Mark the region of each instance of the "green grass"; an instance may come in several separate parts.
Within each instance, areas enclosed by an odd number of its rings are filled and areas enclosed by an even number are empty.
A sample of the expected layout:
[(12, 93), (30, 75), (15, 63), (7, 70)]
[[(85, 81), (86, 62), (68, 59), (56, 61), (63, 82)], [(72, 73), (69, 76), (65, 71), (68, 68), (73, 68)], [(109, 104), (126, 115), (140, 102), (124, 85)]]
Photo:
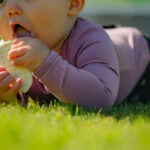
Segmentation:
[(111, 108), (111, 109), (103, 111), (97, 111), (87, 110), (70, 105), (63, 104), (60, 102), (55, 102), (54, 106), (50, 105), (40, 107), (38, 104), (34, 105), (30, 105), (26, 108), (22, 108), (18, 105), (0, 105), (0, 146), (2, 150), (150, 150), (150, 103), (146, 104), (138, 103), (131, 104), (127, 103), (117, 106)]
[(125, 3), (123, 2), (130, 3), (147, 3), (148, 2), (149, 4), (150, 0), (85, 0), (86, 2), (87, 3), (92, 4), (96, 3), (94, 4), (103, 4), (116, 3)]
[(91, 0), (93, 1), (89, 0), (84, 0), (87, 2), (96, 2), (100, 3), (113, 1), (111, 2), (139, 2), (141, 3), (145, 2), (149, 2), (149, 0), (108, 0), (110, 1), (102, 0)]

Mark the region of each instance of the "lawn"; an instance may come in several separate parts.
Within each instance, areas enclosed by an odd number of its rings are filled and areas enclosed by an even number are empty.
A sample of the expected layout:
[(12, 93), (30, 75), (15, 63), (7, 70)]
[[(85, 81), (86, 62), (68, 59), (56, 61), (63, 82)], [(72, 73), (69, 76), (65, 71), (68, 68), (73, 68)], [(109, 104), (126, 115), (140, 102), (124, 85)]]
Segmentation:
[(93, 5), (98, 7), (109, 6), (113, 6), (111, 7), (115, 6), (122, 7), (124, 5), (130, 6), (141, 5), (146, 5), (144, 6), (149, 5), (150, 5), (150, 0), (84, 0), (86, 1), (86, 5)]
[(99, 110), (100, 111), (87, 110), (70, 105), (63, 104), (60, 102), (55, 102), (54, 107), (52, 104), (48, 106), (43, 106), (41, 107), (37, 104), (32, 104), (31, 102), (27, 108), (22, 108), (18, 105), (0, 105), (0, 142), (1, 150), (150, 150), (150, 103), (146, 104), (140, 103), (123, 103), (122, 105), (113, 107), (111, 109), (103, 111)]
[(142, 3), (149, 2), (149, 0), (108, 0), (110, 1), (104, 0), (91, 0), (93, 1), (89, 0), (84, 0), (88, 3), (111, 3), (109, 2), (114, 3), (121, 3), (125, 2), (130, 3), (136, 2), (137, 3)]

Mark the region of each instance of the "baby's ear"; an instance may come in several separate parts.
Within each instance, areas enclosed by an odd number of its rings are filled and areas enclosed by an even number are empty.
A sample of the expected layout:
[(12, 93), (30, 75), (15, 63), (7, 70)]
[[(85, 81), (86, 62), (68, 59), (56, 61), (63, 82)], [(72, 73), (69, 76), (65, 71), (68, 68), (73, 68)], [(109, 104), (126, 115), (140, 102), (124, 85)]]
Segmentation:
[(69, 16), (74, 16), (79, 14), (82, 10), (84, 6), (85, 2), (85, 0), (70, 0), (70, 5), (68, 13)]

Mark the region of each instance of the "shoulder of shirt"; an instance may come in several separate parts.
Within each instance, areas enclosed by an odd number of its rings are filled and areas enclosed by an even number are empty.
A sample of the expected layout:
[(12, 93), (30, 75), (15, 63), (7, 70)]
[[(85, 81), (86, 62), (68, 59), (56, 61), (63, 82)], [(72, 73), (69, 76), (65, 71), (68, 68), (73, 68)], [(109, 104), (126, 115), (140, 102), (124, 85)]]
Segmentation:
[(111, 41), (107, 33), (101, 25), (98, 25), (94, 23), (83, 18), (81, 18), (79, 17), (76, 21), (72, 30), (69, 36), (66, 41), (66, 42), (68, 46), (67, 46), (70, 50), (74, 50), (74, 48), (79, 49), (76, 47), (81, 47), (81, 45), (89, 44), (95, 42), (106, 43), (110, 43)]
[(74, 60), (78, 54), (84, 51), (89, 45), (93, 45), (94, 43), (98, 43), (104, 47), (111, 45), (112, 45), (112, 42), (102, 26), (96, 24), (83, 18), (81, 18), (79, 17), (76, 21), (72, 30), (72, 31), (67, 39), (64, 44), (62, 51), (63, 58), (68, 60), (71, 64), (74, 64)]
[[(107, 36), (107, 34), (104, 29), (101, 25), (97, 25), (97, 24), (93, 22), (80, 17), (78, 18), (77, 19), (74, 26), (72, 30), (71, 36), (72, 40), (74, 37), (74, 39), (76, 38), (81, 40), (81, 39), (83, 36), (84, 34), (84, 41), (87, 37), (88, 39), (92, 33), (92, 35), (95, 34), (96, 36), (100, 36), (101, 38), (99, 40), (102, 38), (105, 38), (103, 37)], [(93, 38), (92, 36), (91, 38)]]

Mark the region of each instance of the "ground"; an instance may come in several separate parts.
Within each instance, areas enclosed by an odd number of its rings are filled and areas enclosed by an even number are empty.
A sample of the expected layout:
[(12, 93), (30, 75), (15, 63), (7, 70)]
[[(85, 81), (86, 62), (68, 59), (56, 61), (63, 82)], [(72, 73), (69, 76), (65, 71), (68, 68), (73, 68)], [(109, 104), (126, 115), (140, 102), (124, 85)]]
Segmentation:
[(0, 105), (0, 143), (1, 149), (6, 150), (51, 150), (49, 149), (56, 150), (127, 150), (149, 150), (150, 144), (150, 103), (144, 104), (139, 102), (135, 103), (124, 103), (118, 106), (115, 106), (108, 110), (103, 111), (99, 110), (87, 110), (71, 105), (64, 104), (60, 102), (55, 102), (54, 107), (52, 104), (48, 106), (44, 106), (40, 107), (38, 104), (32, 104), (31, 102), (27, 108), (22, 108), (18, 105)]
[(149, 2), (149, 0), (108, 0), (110, 1), (102, 0), (91, 0), (93, 1), (89, 0), (84, 0), (88, 3), (100, 3), (98, 4), (103, 3), (120, 3), (127, 2), (132, 3), (133, 2), (138, 3), (142, 3)]

